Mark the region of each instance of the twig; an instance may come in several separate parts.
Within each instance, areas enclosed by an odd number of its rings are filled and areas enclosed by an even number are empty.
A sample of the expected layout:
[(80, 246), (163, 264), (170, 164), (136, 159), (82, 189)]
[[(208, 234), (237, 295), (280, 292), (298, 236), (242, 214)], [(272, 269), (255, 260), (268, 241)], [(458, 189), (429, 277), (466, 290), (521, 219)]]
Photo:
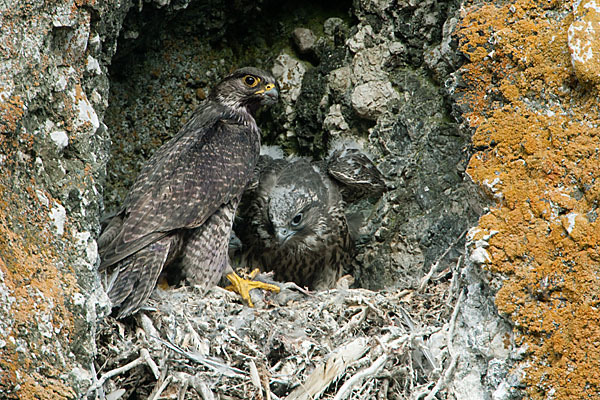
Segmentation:
[(387, 378), (386, 378), (382, 380), (381, 387), (378, 392), (377, 397), (378, 400), (384, 400), (388, 398), (387, 394), (388, 394), (389, 383), (389, 379)]
[(166, 388), (173, 378), (171, 375), (167, 377), (157, 389), (155, 387), (155, 389), (148, 399), (149, 400), (157, 400), (160, 395)]
[(265, 391), (266, 400), (271, 400), (272, 398), (272, 394), (270, 390), (270, 384), (269, 373), (266, 369), (264, 365), (260, 367), (263, 373), (261, 375), (261, 382), (262, 386)]
[[(280, 285), (283, 289), (296, 290), (303, 294), (307, 296), (314, 296), (314, 294), (307, 290), (297, 285), (296, 283), (292, 282), (286, 282)], [(272, 283), (270, 282), (265, 282), (268, 283)]]
[(459, 309), (465, 292), (461, 290), (450, 320), (448, 332), (446, 338), (448, 351), (451, 356), (451, 360), (448, 366), (436, 383), (436, 384), (427, 395), (424, 400), (433, 400), (436, 395), (447, 383), (451, 377), (458, 361), (458, 355), (454, 352), (453, 343), (454, 330)]
[(341, 328), (336, 332), (335, 332), (333, 336), (336, 337), (340, 336), (346, 332), (354, 328), (359, 326), (366, 318), (367, 314), (367, 307), (362, 306), (359, 312), (353, 315), (347, 323)]
[(424, 290), (425, 287), (437, 269), (439, 264), (445, 257), (449, 252), (450, 250), (454, 248), (467, 232), (465, 229), (461, 234), (444, 252), (435, 262), (431, 267), (429, 271), (422, 279), (419, 285), (418, 291), (420, 292)]
[(379, 357), (375, 361), (371, 366), (358, 372), (345, 382), (336, 395), (333, 400), (342, 400), (346, 398), (349, 394), (353, 387), (365, 378), (375, 375), (377, 373), (387, 360), (388, 356), (386, 352)]
[(295, 389), (286, 399), (289, 400), (305, 400), (317, 398), (329, 385), (332, 382), (340, 376), (350, 364), (358, 359), (363, 354), (367, 351), (368, 347), (367, 343), (368, 339), (363, 337), (354, 340), (339, 347), (332, 352), (326, 362), (319, 364), (308, 377), (305, 382)]
[(257, 367), (253, 360), (250, 360), (249, 363), (250, 376), (252, 384), (253, 384), (258, 391), (259, 397), (260, 400), (263, 400), (262, 389), (261, 381), (260, 378)]
[(424, 400), (433, 400), (440, 389), (444, 388), (452, 375), (456, 366), (458, 359), (458, 355), (452, 355), (451, 361), (448, 367), (445, 371), (443, 375), (439, 378), (435, 385), (427, 395)]
[(182, 384), (178, 392), (177, 399), (178, 400), (184, 400), (189, 384), (189, 379), (186, 379)]
[(201, 397), (204, 400), (215, 400), (215, 397), (212, 391), (202, 379), (197, 376), (193, 376), (190, 380), (191, 385)]
[(389, 318), (383, 311), (378, 308), (364, 297), (362, 293), (359, 292), (358, 294), (351, 297), (347, 297), (345, 300), (346, 303), (354, 302), (359, 305), (363, 304), (367, 306), (371, 310), (379, 317), (385, 321), (390, 322)]
[(446, 300), (446, 306), (449, 306), (454, 296), (455, 292), (457, 289), (459, 280), (460, 272), (460, 266), (463, 260), (463, 255), (461, 255), (458, 259), (456, 265), (453, 272), (448, 291), (448, 296)]
[(126, 392), (126, 390), (121, 388), (110, 393), (104, 397), (100, 397), (103, 399), (108, 400), (119, 400)]
[(98, 389), (109, 379), (115, 376), (119, 375), (145, 363), (144, 357), (140, 357), (121, 367), (109, 371), (101, 376), (94, 385), (89, 388), (88, 393), (90, 393)]
[(446, 337), (447, 345), (449, 351), (451, 355), (454, 353), (453, 343), (454, 331), (456, 323), (457, 316), (460, 308), (460, 305), (464, 296), (464, 292), (465, 291), (461, 290), (451, 317), (449, 324), (449, 329)]
[(159, 379), (160, 375), (160, 372), (158, 367), (151, 357), (147, 349), (143, 348), (141, 349), (140, 350), (140, 356), (141, 356), (152, 371), (155, 378), (155, 379)]
[(164, 340), (158, 337), (154, 338), (160, 342), (160, 343), (174, 351), (186, 357), (191, 360), (203, 365), (219, 373), (230, 377), (247, 378), (247, 373), (239, 369), (218, 362), (199, 355), (193, 354), (182, 349), (178, 346), (170, 342)]

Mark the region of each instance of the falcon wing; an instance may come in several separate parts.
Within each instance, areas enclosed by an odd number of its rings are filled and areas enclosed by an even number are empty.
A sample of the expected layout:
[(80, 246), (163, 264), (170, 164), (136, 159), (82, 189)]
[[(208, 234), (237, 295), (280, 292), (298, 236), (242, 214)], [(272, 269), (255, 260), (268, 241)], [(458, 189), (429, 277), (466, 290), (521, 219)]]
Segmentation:
[(252, 173), (255, 164), (256, 144), (251, 141), (250, 127), (221, 119), (222, 115), (218, 110), (205, 108), (203, 112), (196, 114), (182, 129), (180, 133), (156, 152), (145, 165), (137, 179), (127, 199), (122, 213), (123, 223), (119, 233), (102, 252), (102, 269), (113, 264), (167, 235), (171, 231), (183, 228), (193, 228), (199, 226), (223, 204), (227, 203), (241, 194)]
[(248, 189), (244, 193), (238, 209), (234, 226), (235, 233), (238, 235), (245, 247), (255, 240), (255, 235), (253, 232), (260, 226), (268, 223), (268, 194), (272, 187), (276, 186), (278, 178), (280, 173), (288, 164), (286, 160), (278, 158), (273, 158), (268, 155), (261, 155), (256, 166), (253, 179)]
[(357, 198), (350, 199), (346, 198), (351, 192), (355, 192), (352, 197), (357, 197), (381, 195), (386, 189), (385, 182), (383, 176), (372, 161), (364, 154), (355, 149), (336, 150), (327, 161), (327, 172), (333, 178), (342, 186), (342, 192), (346, 201), (351, 202)]

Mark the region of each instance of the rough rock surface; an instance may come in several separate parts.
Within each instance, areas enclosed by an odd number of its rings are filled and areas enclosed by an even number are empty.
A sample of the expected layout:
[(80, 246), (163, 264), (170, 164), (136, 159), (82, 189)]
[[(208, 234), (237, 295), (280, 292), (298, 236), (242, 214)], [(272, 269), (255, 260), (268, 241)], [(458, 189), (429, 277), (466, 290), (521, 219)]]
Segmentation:
[(0, 397), (8, 399), (76, 399), (91, 384), (96, 321), (107, 309), (108, 303), (96, 272), (97, 253), (94, 239), (98, 232), (104, 169), (108, 157), (109, 137), (101, 118), (107, 105), (109, 82), (106, 73), (106, 62), (113, 56), (119, 27), (129, 7), (128, 2), (113, 4), (68, 0), (52, 2), (7, 0), (0, 3), (0, 191), (0, 383)]
[[(599, 173), (598, 152), (599, 118), (597, 85), (587, 72), (596, 69), (598, 41), (592, 30), (580, 37), (577, 45), (572, 33), (580, 31), (583, 11), (589, 9), (586, 26), (594, 26), (592, 2), (560, 3), (536, 3), (518, 1), (502, 4), (474, 6), (463, 18), (459, 31), (460, 47), (470, 60), (460, 69), (464, 86), (458, 90), (457, 100), (468, 122), (474, 129), (473, 144), (478, 150), (470, 160), (468, 173), (498, 201), (479, 222), (478, 231), (473, 233), (473, 241), (482, 241), (481, 260), (496, 294), (496, 307), (514, 324), (515, 342), (522, 350), (523, 384), (530, 399), (600, 398), (600, 376), (594, 371), (600, 360), (598, 348), (600, 341), (598, 298), (600, 287), (597, 214)], [(574, 46), (582, 46), (592, 57), (585, 60)]]
[[(126, 393), (182, 394), (187, 398), (209, 398), (214, 392), (240, 398), (256, 395), (298, 398), (297, 387), (330, 361), (339, 367), (336, 347), (369, 343), (355, 361), (343, 366), (335, 384), (320, 385), (324, 397), (379, 394), (383, 398), (598, 398), (600, 383), (596, 375), (599, 353), (597, 200), (598, 74), (598, 11), (594, 2), (464, 2), (355, 0), (352, 7), (338, 3), (160, 0), (142, 2), (66, 0), (54, 2), (8, 0), (0, 4), (0, 331), (0, 398), (74, 398), (111, 393), (113, 400)], [(373, 290), (341, 288), (331, 293), (265, 298), (256, 311), (240, 305), (218, 290), (200, 300), (190, 288), (155, 292), (156, 311), (119, 324), (109, 317), (102, 320), (108, 306), (95, 269), (98, 261), (95, 243), (101, 213), (115, 211), (142, 164), (157, 147), (174, 134), (218, 78), (242, 64), (274, 69), (282, 87), (281, 103), (272, 111), (258, 116), (266, 144), (280, 144), (287, 151), (321, 159), (335, 138), (361, 140), (388, 180), (389, 190), (377, 204), (363, 203), (361, 211), (370, 215), (352, 271), (357, 286)], [(293, 45), (293, 31), (308, 28), (315, 38), (306, 54)], [(204, 356), (216, 357), (217, 364), (196, 364)], [(128, 372), (106, 374), (131, 363)], [(296, 319), (292, 333), (284, 327)], [(265, 338), (264, 331), (282, 333)]]

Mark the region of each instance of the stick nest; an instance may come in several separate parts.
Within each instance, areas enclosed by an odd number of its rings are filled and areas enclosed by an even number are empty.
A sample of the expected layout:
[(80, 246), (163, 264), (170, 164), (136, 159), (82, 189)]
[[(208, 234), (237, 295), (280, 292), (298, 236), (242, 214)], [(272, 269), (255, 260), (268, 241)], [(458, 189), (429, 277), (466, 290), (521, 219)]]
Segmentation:
[(98, 353), (95, 364), (97, 378), (87, 394), (89, 399), (292, 399), (421, 399), (445, 398), (445, 385), (456, 363), (451, 344), (456, 313), (461, 296), (457, 296), (456, 285), (444, 278), (434, 278), (429, 274), (419, 290), (373, 291), (346, 288), (343, 280), (336, 290), (308, 293), (296, 290), (292, 285), (283, 285), (279, 295), (253, 290), (254, 309), (242, 304), (236, 295), (218, 287), (203, 295), (192, 287), (164, 290), (156, 288), (147, 308), (125, 321), (107, 317), (99, 328), (97, 339)]

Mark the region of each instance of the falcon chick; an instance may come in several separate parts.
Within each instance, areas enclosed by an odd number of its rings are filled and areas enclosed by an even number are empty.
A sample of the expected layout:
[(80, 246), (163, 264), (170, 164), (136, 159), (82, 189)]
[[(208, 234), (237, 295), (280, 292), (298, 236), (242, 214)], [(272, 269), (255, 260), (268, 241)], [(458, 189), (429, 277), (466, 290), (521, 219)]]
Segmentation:
[[(249, 67), (237, 70), (216, 85), (205, 102), (194, 113), (190, 119), (172, 139), (159, 148), (145, 164), (129, 192), (120, 212), (112, 218), (98, 240), (99, 251), (101, 259), (100, 270), (111, 268), (117, 271), (107, 291), (114, 306), (120, 306), (118, 319), (133, 314), (143, 305), (152, 292), (162, 270), (177, 259), (188, 280), (205, 289), (215, 284), (229, 265), (227, 252), (234, 216), (243, 191), (254, 173), (260, 150), (260, 130), (256, 124), (254, 114), (260, 106), (274, 104), (278, 98), (277, 84), (272, 75), (259, 69)], [(231, 273), (228, 277), (238, 279), (237, 275)]]
[[(234, 229), (242, 244), (241, 261), (250, 265), (257, 264), (263, 271), (274, 271), (275, 279), (281, 281), (291, 281), (314, 290), (333, 289), (354, 255), (354, 242), (351, 236), (346, 218), (343, 192), (347, 192), (352, 201), (367, 194), (382, 193), (384, 186), (381, 174), (367, 157), (361, 153), (350, 150), (335, 151), (326, 162), (312, 162), (305, 158), (276, 159), (268, 155), (262, 155), (257, 165), (258, 183), (244, 194)], [(371, 190), (366, 190), (366, 178), (369, 174), (374, 176)], [(353, 187), (361, 189), (362, 194), (357, 196)]]

